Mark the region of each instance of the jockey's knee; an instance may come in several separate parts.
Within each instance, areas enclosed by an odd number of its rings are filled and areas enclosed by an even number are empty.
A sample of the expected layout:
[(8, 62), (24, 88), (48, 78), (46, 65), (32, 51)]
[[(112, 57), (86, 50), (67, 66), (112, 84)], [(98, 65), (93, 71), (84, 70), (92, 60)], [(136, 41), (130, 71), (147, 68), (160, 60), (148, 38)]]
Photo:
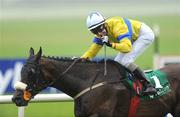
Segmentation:
[(141, 38), (142, 43), (144, 43), (146, 45), (150, 45), (154, 40), (154, 33), (149, 32), (149, 33), (146, 34), (141, 37), (138, 38)]
[(141, 28), (141, 32), (139, 36), (141, 36), (138, 38), (141, 38), (141, 42), (142, 41), (146, 44), (148, 45), (152, 43), (154, 41), (155, 37), (154, 33), (150, 27), (145, 24), (142, 24)]
[(152, 32), (150, 32), (147, 37), (149, 38), (147, 39), (149, 43), (152, 43), (154, 41), (155, 37), (154, 33)]

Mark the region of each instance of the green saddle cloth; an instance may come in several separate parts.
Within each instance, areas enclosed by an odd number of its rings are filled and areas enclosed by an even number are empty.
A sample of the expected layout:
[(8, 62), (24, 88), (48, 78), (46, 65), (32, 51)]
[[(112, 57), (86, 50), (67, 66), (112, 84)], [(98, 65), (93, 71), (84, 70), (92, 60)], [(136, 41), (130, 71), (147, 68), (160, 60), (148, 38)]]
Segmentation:
[(142, 95), (142, 99), (150, 99), (159, 98), (159, 97), (164, 95), (171, 91), (169, 82), (168, 82), (166, 73), (163, 72), (159, 70), (152, 70), (150, 71), (145, 73), (146, 76), (150, 82), (150, 83), (154, 85), (157, 90), (157, 93), (153, 95), (143, 96)]
[[(141, 100), (149, 100), (159, 98), (159, 97), (164, 95), (171, 91), (169, 82), (168, 82), (166, 73), (163, 72), (159, 70), (151, 70), (147, 72), (145, 72), (145, 74), (146, 76), (148, 80), (149, 80), (152, 85), (154, 85), (157, 90), (157, 93), (152, 95), (140, 96)], [(133, 81), (131, 80), (129, 80), (127, 81), (130, 86), (133, 87), (132, 84), (133, 86)]]

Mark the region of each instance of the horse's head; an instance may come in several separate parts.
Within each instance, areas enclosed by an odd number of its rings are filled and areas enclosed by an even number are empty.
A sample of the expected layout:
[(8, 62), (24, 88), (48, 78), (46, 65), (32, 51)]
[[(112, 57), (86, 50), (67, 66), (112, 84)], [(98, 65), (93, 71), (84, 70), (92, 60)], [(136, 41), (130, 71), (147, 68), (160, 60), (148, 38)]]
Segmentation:
[(26, 106), (31, 99), (38, 93), (48, 86), (49, 83), (50, 82), (44, 79), (44, 74), (41, 68), (42, 67), (40, 63), (42, 51), (41, 47), (39, 51), (36, 55), (34, 55), (34, 51), (32, 47), (30, 50), (30, 55), (26, 62), (22, 68), (21, 73), (21, 81), (16, 83), (14, 87), (15, 87), (16, 90), (13, 96), (12, 101), (18, 106)]

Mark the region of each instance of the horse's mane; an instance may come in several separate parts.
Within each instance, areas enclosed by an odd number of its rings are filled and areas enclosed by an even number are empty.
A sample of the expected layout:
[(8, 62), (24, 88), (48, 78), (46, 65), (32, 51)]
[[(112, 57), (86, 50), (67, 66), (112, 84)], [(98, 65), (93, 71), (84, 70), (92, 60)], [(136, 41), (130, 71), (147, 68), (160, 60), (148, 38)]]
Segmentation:
[[(79, 59), (81, 58), (68, 57), (64, 57), (60, 56), (62, 57), (56, 56), (46, 56), (44, 55), (41, 57), (46, 58), (59, 61), (74, 61), (75, 59)], [(83, 62), (85, 63), (104, 63), (105, 61), (105, 59), (100, 59), (102, 60), (87, 60)], [(113, 62), (114, 63), (115, 62), (116, 63), (114, 60), (108, 59), (107, 58), (107, 62), (111, 62), (109, 63)]]
[(51, 59), (59, 61), (73, 61), (75, 60), (71, 57), (66, 57), (52, 56), (43, 56), (45, 55), (41, 56), (44, 58)]
[[(71, 61), (71, 62), (75, 60), (73, 57), (63, 57), (55, 56), (57, 57), (53, 56), (45, 56), (43, 55), (44, 58), (46, 58), (58, 61)], [(110, 64), (112, 64), (118, 68), (121, 73), (124, 73), (124, 71), (126, 68), (117, 62), (111, 59), (107, 59), (106, 62)], [(98, 61), (92, 60), (83, 61), (83, 63), (92, 63), (101, 64), (105, 62), (105, 59), (102, 59)], [(77, 58), (75, 59), (79, 59), (81, 58)]]

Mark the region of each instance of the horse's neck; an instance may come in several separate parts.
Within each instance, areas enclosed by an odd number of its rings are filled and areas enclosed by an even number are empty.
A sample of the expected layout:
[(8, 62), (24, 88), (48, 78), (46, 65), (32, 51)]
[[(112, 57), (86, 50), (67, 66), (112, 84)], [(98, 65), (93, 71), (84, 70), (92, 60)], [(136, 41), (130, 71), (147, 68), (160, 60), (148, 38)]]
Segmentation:
[[(53, 87), (58, 89), (71, 96), (72, 97), (76, 95), (83, 90), (88, 87), (90, 87), (95, 84), (102, 82), (105, 80), (107, 80), (118, 81), (121, 77), (121, 75), (119, 71), (116, 66), (108, 63), (107, 68), (108, 74), (107, 78), (105, 78), (104, 73), (104, 65), (102, 64), (88, 63), (84, 63), (78, 62), (74, 64), (71, 68), (69, 68), (73, 63), (73, 61), (64, 61), (59, 62), (55, 62), (57, 63), (53, 65), (55, 67), (50, 70), (53, 71), (52, 69), (54, 69), (56, 73), (54, 73), (52, 74), (56, 74), (52, 77), (58, 79), (57, 82), (56, 82), (52, 85)], [(68, 68), (69, 70), (62, 75), (64, 76), (61, 76), (63, 72), (67, 70)], [(109, 77), (111, 78), (108, 78)]]
[[(87, 74), (88, 68), (87, 68), (79, 63), (77, 63), (70, 68), (68, 68), (72, 65), (73, 61), (68, 61), (70, 62), (65, 61), (67, 62), (59, 62), (53, 67), (56, 67), (56, 70), (57, 70), (55, 74), (58, 74), (58, 78), (57, 76), (52, 76), (58, 80), (52, 85), (52, 86), (57, 89), (62, 91), (67, 94), (71, 96), (74, 96), (82, 90), (88, 85), (87, 82), (92, 79), (90, 79), (91, 76)], [(58, 66), (60, 67), (57, 68), (57, 66)], [(65, 70), (69, 69), (68, 70), (68, 71)], [(62, 73), (65, 72), (64, 74)], [(60, 65), (57, 65), (58, 64)]]

